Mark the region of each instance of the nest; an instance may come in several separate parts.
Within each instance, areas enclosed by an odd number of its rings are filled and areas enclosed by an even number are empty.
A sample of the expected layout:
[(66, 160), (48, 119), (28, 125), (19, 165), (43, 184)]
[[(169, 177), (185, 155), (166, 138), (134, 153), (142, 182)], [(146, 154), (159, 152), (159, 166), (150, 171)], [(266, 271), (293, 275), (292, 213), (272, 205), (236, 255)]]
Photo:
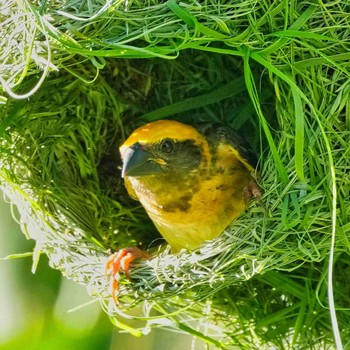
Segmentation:
[[(119, 327), (125, 329), (122, 318), (139, 305), (144, 306), (138, 317), (145, 324), (139, 329), (127, 329), (134, 334), (147, 333), (152, 327), (165, 327), (189, 333), (218, 348), (235, 346), (253, 348), (311, 348), (333, 346), (333, 333), (340, 344), (339, 331), (345, 342), (349, 329), (349, 218), (350, 160), (349, 6), (346, 1), (328, 3), (253, 1), (166, 2), (108, 1), (103, 5), (97, 0), (79, 4), (74, 1), (38, 2), (1, 0), (0, 4), (1, 32), (0, 65), (2, 92), (1, 103), (0, 186), (11, 202), (25, 234), (36, 241), (36, 253), (43, 252), (48, 255), (51, 266), (86, 287), (93, 297), (98, 298)], [(159, 118), (173, 118), (184, 122), (209, 121), (226, 123), (241, 133), (259, 157), (259, 184), (264, 194), (260, 202), (255, 202), (216, 239), (206, 242), (195, 251), (171, 254), (140, 205), (128, 196), (121, 181), (118, 147), (135, 127)], [(156, 254), (155, 259), (138, 263), (131, 272), (130, 279), (121, 279), (119, 309), (113, 304), (104, 270), (109, 251), (137, 245)], [(329, 318), (333, 303), (337, 306), (337, 318)], [(20, 20), (23, 24), (21, 31), (16, 29)]]

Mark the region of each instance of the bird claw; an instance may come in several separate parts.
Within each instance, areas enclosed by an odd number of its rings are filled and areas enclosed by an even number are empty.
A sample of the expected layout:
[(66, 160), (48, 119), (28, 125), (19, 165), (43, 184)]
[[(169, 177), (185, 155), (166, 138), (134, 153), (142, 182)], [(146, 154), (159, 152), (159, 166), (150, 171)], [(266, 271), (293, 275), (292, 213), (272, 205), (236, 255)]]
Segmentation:
[(256, 181), (251, 180), (250, 183), (250, 190), (253, 197), (259, 200), (261, 199), (262, 193), (262, 192)]
[(112, 296), (115, 303), (119, 306), (119, 302), (117, 297), (118, 293), (119, 285), (119, 271), (122, 270), (129, 279), (129, 271), (130, 265), (133, 260), (142, 258), (145, 259), (149, 259), (150, 255), (146, 253), (135, 247), (131, 247), (122, 249), (115, 253), (110, 256), (107, 261), (105, 270), (106, 276), (110, 277), (111, 281), (111, 286)]
[(258, 200), (260, 200), (262, 195), (262, 192), (255, 180), (251, 180), (249, 184), (249, 187), (245, 187), (243, 191), (244, 199), (246, 203), (253, 197)]

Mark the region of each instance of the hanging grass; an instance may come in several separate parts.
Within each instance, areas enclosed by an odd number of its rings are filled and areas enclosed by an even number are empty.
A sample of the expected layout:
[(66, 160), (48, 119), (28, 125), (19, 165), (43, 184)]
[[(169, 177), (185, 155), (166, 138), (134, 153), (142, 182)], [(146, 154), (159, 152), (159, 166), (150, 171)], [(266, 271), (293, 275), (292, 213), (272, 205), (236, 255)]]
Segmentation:
[[(297, 349), (347, 346), (350, 326), (349, 285), (350, 97), (350, 9), (347, 1), (322, 2), (258, 1), (161, 2), (115, 1), (100, 2), (0, 0), (0, 83), (2, 88), (0, 111), (0, 186), (13, 205), (14, 213), (27, 237), (36, 240), (35, 264), (41, 252), (48, 255), (51, 266), (86, 287), (92, 296), (101, 300), (103, 307), (118, 327), (138, 336), (160, 327), (188, 333), (217, 348)], [(160, 118), (173, 118), (184, 122), (209, 121), (226, 123), (243, 135), (259, 157), (258, 181), (263, 191), (262, 201), (254, 203), (216, 239), (206, 242), (195, 251), (171, 254), (142, 208), (126, 194), (120, 175), (118, 147), (136, 126)], [(137, 245), (157, 255), (153, 260), (140, 262), (131, 270), (130, 279), (121, 278), (118, 309), (113, 303), (104, 269), (110, 251)], [(143, 325), (136, 329), (126, 324), (125, 317), (143, 320)], [(135, 317), (136, 306), (144, 306)]]

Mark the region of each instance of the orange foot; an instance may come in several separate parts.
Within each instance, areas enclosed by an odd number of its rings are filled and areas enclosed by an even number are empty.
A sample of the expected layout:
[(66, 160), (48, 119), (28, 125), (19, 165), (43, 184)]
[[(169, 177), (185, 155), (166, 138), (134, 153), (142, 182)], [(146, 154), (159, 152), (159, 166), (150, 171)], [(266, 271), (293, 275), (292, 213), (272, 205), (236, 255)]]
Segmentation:
[(150, 255), (135, 247), (128, 248), (122, 249), (115, 253), (110, 256), (107, 261), (106, 266), (106, 275), (111, 278), (111, 282), (112, 296), (117, 306), (119, 303), (117, 298), (119, 282), (118, 279), (118, 273), (122, 269), (128, 278), (130, 264), (133, 260), (138, 259), (150, 259)]

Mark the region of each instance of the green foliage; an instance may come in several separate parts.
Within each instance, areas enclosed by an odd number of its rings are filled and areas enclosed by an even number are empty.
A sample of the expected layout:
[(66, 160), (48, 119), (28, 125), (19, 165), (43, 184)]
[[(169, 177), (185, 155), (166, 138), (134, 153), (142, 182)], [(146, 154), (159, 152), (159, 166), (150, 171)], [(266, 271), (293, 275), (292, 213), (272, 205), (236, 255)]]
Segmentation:
[[(348, 307), (349, 243), (350, 136), (349, 7), (348, 2), (260, 1), (150, 2), (146, 5), (137, 1), (101, 3), (97, 1), (84, 2), (78, 6), (75, 1), (0, 1), (2, 45), (0, 49), (2, 97), (0, 135), (1, 168), (0, 185), (19, 210), (23, 230), (37, 242), (37, 249), (48, 254), (52, 266), (59, 269), (68, 277), (86, 285), (91, 294), (103, 300), (103, 305), (112, 316), (125, 315), (138, 304), (144, 302), (143, 328), (129, 331), (135, 334), (146, 333), (151, 327), (167, 327), (189, 333), (218, 348), (333, 348), (333, 330), (336, 342), (340, 343), (338, 327), (345, 346), (350, 322)], [(120, 180), (118, 146), (135, 127), (151, 120), (169, 117), (188, 122), (207, 120), (227, 123), (244, 136), (259, 155), (259, 183), (264, 193), (261, 202), (252, 202), (248, 211), (232, 224), (221, 237), (206, 243), (196, 251), (173, 254), (162, 248), (155, 259), (140, 263), (131, 271), (131, 281), (122, 279), (120, 289), (120, 310), (113, 305), (104, 268), (108, 250), (136, 244), (155, 252), (161, 242), (141, 207), (128, 197)], [(15, 30), (17, 21), (25, 23), (21, 32)], [(120, 318), (113, 322), (125, 329)], [(333, 290), (337, 319), (332, 303)]]

